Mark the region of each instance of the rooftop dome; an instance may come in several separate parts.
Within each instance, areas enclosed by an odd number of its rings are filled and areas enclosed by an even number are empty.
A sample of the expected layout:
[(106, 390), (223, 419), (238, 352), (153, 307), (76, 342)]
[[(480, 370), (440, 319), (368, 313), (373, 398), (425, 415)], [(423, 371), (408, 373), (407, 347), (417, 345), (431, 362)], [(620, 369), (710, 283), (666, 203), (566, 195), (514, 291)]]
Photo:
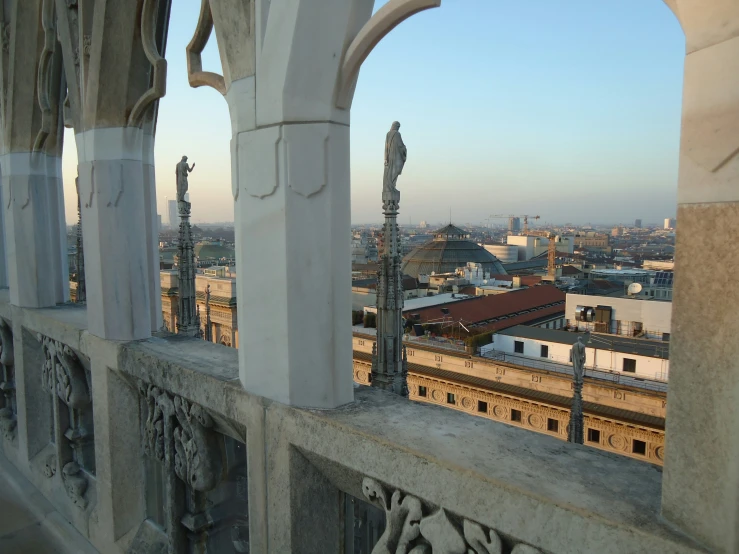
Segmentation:
[(469, 234), (456, 226), (450, 224), (432, 233), (435, 237), (430, 241), (414, 249), (403, 258), (402, 273), (417, 278), (420, 274), (443, 273), (450, 273), (470, 262), (480, 263), (485, 271), (495, 274), (507, 274), (499, 260), (492, 254), (477, 244), (469, 240)]

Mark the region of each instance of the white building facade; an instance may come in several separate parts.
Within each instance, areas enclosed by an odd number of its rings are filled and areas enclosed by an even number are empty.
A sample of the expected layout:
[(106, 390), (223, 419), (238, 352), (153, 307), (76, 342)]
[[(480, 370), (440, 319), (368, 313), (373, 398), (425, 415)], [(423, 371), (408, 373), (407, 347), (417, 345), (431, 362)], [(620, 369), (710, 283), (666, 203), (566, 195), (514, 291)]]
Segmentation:
[(570, 327), (580, 330), (657, 340), (669, 340), (671, 329), (672, 303), (664, 301), (642, 300), (635, 298), (627, 298), (573, 294), (567, 294), (566, 299), (565, 317)]
[(666, 381), (669, 374), (668, 343), (636, 339), (628, 339), (597, 334), (573, 333), (559, 330), (543, 329), (539, 327), (518, 326), (493, 334), (493, 342), (481, 348), (481, 355), (490, 357), (494, 353), (503, 354), (505, 361), (522, 365), (532, 365), (527, 360), (545, 363), (542, 367), (546, 368), (547, 363), (571, 366), (570, 351), (578, 336), (582, 336), (586, 347), (586, 369), (590, 369), (619, 374), (632, 378)]

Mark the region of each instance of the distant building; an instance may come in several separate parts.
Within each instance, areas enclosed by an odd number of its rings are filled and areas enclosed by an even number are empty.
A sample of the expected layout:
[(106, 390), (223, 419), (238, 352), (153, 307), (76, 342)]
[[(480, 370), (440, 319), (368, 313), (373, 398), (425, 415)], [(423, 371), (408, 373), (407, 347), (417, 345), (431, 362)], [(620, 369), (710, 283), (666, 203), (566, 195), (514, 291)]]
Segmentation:
[(642, 219), (636, 219), (634, 225), (635, 228), (642, 228)]
[(592, 232), (587, 232), (575, 236), (574, 240), (576, 248), (601, 253), (610, 254), (612, 250), (610, 243), (610, 239), (609, 235)]
[(484, 271), (491, 273), (505, 274), (506, 272), (501, 263), (496, 257), (481, 246), (470, 240), (467, 232), (451, 224), (436, 231), (432, 240), (415, 248), (404, 257), (402, 269), (403, 274), (418, 278), (420, 274), (429, 275), (433, 273), (454, 273), (457, 268), (465, 266), (469, 262), (479, 263)]
[(481, 348), (481, 355), (493, 357), (488, 353), (492, 350), (498, 353), (497, 358), (507, 362), (527, 366), (527, 359), (543, 363), (542, 368), (556, 370), (555, 366), (570, 366), (570, 351), (578, 336), (582, 337), (586, 347), (585, 369), (624, 374), (624, 377), (632, 376), (637, 378), (664, 381), (668, 379), (669, 365), (669, 346), (665, 343), (626, 337), (619, 337), (597, 334), (572, 333), (565, 331), (519, 325), (494, 334), (492, 343)]
[(666, 218), (664, 221), (664, 229), (668, 230), (669, 229), (675, 229), (676, 225), (676, 219), (674, 218)]
[[(531, 235), (509, 235), (506, 240), (508, 246), (515, 246), (518, 251), (518, 259), (507, 263), (511, 263), (514, 261), (526, 261), (546, 253), (549, 247), (549, 240), (547, 237)], [(572, 254), (576, 244), (573, 237), (564, 236), (559, 238), (559, 236), (554, 239), (557, 243), (556, 251), (563, 252)]]
[(521, 231), (521, 225), (520, 218), (518, 217), (510, 217), (508, 223), (508, 228), (509, 232), (516, 233)]
[(670, 271), (674, 270), (674, 260), (643, 260), (642, 265), (643, 269), (655, 270)]
[[(206, 287), (210, 285), (211, 292), (209, 301), (211, 325), (211, 336), (213, 342), (232, 347), (237, 348), (239, 341), (238, 324), (236, 300), (236, 279), (230, 275), (228, 268), (215, 267), (207, 269), (211, 274), (196, 274), (196, 303), (199, 308), (202, 328), (206, 325)], [(160, 278), (162, 301), (162, 313), (164, 326), (171, 332), (176, 332), (178, 305), (178, 280), (176, 271), (160, 271)]]
[(668, 341), (670, 336), (672, 308), (671, 302), (657, 302), (646, 299), (570, 294), (566, 294), (565, 317), (569, 326), (578, 330), (664, 341)]
[(487, 245), (487, 244), (482, 247), (497, 258), (502, 264), (509, 263), (518, 261), (518, 246), (514, 244), (499, 244)]
[(520, 324), (556, 328), (563, 326), (564, 322), (565, 294), (555, 287), (543, 285), (518, 290), (503, 294), (468, 297), (460, 299), (455, 295), (450, 297), (448, 302), (442, 305), (430, 306), (417, 306), (410, 302), (432, 302), (434, 297), (409, 301), (404, 308), (403, 316), (415, 324), (438, 324), (443, 328), (451, 328), (455, 325), (461, 324), (473, 334), (500, 330)]
[(424, 229), (428, 227), (428, 225), (426, 221), (425, 220), (421, 220), (419, 224), (419, 228)]
[(177, 207), (177, 202), (174, 200), (168, 200), (167, 204), (168, 214), (168, 223), (171, 228), (178, 228), (179, 224), (179, 221)]
[(618, 226), (612, 229), (611, 234), (612, 237), (618, 237), (622, 235), (623, 231), (622, 227)]
[(163, 225), (162, 224), (162, 216), (161, 214), (157, 214), (157, 217), (158, 231), (161, 231)]

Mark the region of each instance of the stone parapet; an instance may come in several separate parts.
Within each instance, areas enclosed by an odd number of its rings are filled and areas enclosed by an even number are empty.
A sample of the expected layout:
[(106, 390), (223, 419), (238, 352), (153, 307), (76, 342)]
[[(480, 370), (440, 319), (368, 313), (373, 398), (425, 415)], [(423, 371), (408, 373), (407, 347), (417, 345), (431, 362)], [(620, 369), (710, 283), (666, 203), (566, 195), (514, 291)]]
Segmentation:
[[(379, 523), (375, 549), (425, 545), (446, 553), (458, 548), (519, 554), (535, 552), (702, 552), (701, 548), (668, 527), (659, 517), (661, 472), (653, 466), (436, 406), (416, 403), (381, 390), (355, 387), (353, 403), (334, 410), (305, 410), (247, 393), (240, 384), (237, 350), (164, 332), (144, 341), (122, 343), (98, 338), (87, 331), (85, 309), (77, 305), (33, 310), (9, 306), (6, 294), (0, 297), (0, 318), (12, 323), (17, 404), (17, 436), (0, 438), (3, 454), (74, 527), (100, 552), (179, 552), (185, 546), (225, 552), (293, 552), (341, 552), (364, 532), (359, 518), (371, 514)], [(53, 395), (44, 369), (66, 365), (72, 371), (57, 373)], [(81, 448), (65, 446), (81, 436), (95, 450), (92, 458)], [(78, 414), (92, 415), (93, 424), (88, 426)]]

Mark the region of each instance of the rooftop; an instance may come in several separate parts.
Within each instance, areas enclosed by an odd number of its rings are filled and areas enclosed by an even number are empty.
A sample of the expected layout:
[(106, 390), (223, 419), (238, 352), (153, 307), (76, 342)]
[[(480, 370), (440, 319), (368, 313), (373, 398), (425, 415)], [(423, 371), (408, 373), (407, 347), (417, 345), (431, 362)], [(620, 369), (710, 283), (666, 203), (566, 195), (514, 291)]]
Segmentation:
[(555, 343), (571, 345), (577, 342), (578, 337), (582, 337), (587, 347), (602, 350), (606, 350), (629, 354), (667, 359), (669, 358), (669, 342), (634, 338), (617, 335), (597, 333), (582, 333), (520, 325), (498, 332), (497, 334)]
[[(412, 311), (414, 316), (418, 313), (418, 318), (414, 317), (414, 321), (423, 322), (439, 320), (443, 317), (468, 324), (487, 324), (500, 323), (506, 327), (513, 323), (522, 323), (560, 312), (564, 313), (566, 295), (555, 287), (544, 285), (516, 291), (511, 293), (467, 298), (444, 307), (448, 313), (442, 312), (440, 307), (434, 307), (412, 310), (405, 310), (405, 314)], [(515, 317), (523, 319), (513, 321)]]

